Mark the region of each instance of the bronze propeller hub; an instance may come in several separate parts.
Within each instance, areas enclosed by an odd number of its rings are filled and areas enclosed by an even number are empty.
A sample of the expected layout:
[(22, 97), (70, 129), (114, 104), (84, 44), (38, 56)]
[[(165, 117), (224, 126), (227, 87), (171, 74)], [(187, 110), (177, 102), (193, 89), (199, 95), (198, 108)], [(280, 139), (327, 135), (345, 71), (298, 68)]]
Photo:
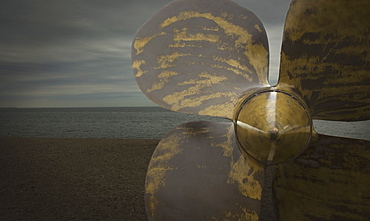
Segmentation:
[(237, 139), (242, 151), (261, 162), (271, 164), (281, 163), (294, 158), (306, 150), (311, 139), (312, 133), (312, 121), (307, 107), (301, 100), (289, 93), (277, 90), (263, 90), (265, 91), (255, 93), (248, 97), (243, 103), (238, 113), (234, 122), (235, 131)]

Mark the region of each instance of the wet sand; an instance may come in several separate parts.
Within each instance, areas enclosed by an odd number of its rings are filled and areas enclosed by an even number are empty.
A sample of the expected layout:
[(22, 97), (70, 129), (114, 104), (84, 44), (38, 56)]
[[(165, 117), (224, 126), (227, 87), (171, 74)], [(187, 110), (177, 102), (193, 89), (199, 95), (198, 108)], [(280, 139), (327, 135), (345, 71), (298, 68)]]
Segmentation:
[[(144, 186), (146, 170), (152, 153), (159, 140), (102, 139), (64, 138), (0, 138), (0, 220), (147, 220), (144, 207)], [(271, 220), (271, 210), (269, 206), (263, 208), (265, 220)]]

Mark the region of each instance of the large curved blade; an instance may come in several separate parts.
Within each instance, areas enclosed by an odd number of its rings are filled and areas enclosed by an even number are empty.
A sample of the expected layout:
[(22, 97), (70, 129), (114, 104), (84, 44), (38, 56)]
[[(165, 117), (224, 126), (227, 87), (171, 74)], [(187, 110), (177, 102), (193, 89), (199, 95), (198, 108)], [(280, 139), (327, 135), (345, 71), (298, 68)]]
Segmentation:
[(298, 93), (301, 93), (311, 110), (313, 119), (353, 121), (370, 119), (370, 21), (369, 17), (370, 9), (368, 0), (349, 1), (345, 0), (293, 0), (286, 19), (281, 56), (279, 87), (285, 87), (294, 86)]
[(200, 122), (193, 122), (178, 126), (165, 137), (158, 145), (152, 157), (148, 170), (146, 181), (146, 193), (145, 197), (147, 214), (150, 220), (257, 220), (259, 216), (264, 175), (264, 167), (253, 160), (247, 160), (240, 152), (236, 143), (232, 123)]
[(136, 34), (132, 49), (132, 65), (138, 85), (148, 98), (160, 106), (175, 111), (231, 118), (238, 99), (247, 90), (268, 85), (268, 44), (266, 34), (263, 26), (259, 19), (251, 12), (228, 0), (178, 0), (169, 4), (144, 24)]
[(370, 216), (370, 141), (359, 140), (319, 135), (319, 139), (317, 143), (311, 146), (306, 153), (293, 161), (279, 165), (274, 180), (273, 187), (279, 220), (367, 220)]

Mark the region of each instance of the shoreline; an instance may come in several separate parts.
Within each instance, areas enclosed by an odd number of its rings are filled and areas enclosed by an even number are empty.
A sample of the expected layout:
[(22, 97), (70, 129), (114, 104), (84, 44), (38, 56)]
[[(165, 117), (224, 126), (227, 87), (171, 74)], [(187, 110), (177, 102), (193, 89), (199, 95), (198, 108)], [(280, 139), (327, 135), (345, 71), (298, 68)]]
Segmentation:
[[(0, 220), (147, 220), (144, 204), (144, 190), (146, 171), (152, 154), (160, 139), (154, 139), (69, 138), (68, 138), (0, 137)], [(274, 216), (269, 202), (271, 198), (271, 187), (267, 187), (265, 205), (261, 210), (261, 220), (274, 220)]]

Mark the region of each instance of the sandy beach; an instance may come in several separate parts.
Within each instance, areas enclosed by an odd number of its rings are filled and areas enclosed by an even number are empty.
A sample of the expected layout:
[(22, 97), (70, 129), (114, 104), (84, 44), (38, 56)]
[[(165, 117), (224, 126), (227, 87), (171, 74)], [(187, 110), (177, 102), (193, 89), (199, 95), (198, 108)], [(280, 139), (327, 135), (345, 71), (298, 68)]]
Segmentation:
[[(159, 140), (102, 139), (66, 138), (0, 138), (0, 220), (147, 220), (144, 207), (144, 186), (146, 171), (151, 155)], [(265, 220), (271, 220), (271, 208), (267, 206), (262, 208)]]

